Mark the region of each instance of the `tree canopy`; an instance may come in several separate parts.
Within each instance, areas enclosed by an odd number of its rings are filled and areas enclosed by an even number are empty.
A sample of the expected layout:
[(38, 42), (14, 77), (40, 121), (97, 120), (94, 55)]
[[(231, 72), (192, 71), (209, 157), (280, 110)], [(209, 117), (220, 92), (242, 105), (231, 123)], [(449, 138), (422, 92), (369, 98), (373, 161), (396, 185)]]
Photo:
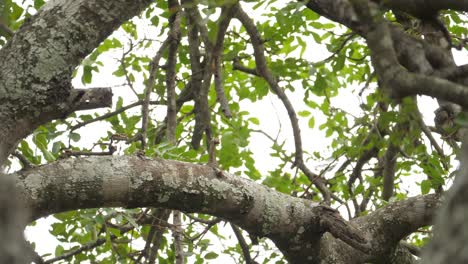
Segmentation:
[[(0, 3), (0, 159), (4, 169), (2, 177), (0, 232), (14, 244), (25, 224), (49, 216), (50, 232), (59, 242), (54, 252), (34, 252), (34, 246), (17, 242), (18, 248), (2, 246), (0, 256), (12, 263), (23, 263), (30, 254), (35, 263), (214, 263), (232, 259), (232, 263), (416, 263), (420, 258), (429, 263), (466, 263), (468, 198), (464, 190), (468, 161), (467, 145), (463, 145), (468, 118), (464, 110), (468, 105), (468, 70), (466, 56), (468, 45), (468, 1), (412, 0), (408, 1), (334, 0), (285, 1), (143, 0), (43, 0), (25, 1), (5, 0)], [(434, 214), (441, 212), (433, 234)], [(25, 247), (33, 253), (21, 253)]]

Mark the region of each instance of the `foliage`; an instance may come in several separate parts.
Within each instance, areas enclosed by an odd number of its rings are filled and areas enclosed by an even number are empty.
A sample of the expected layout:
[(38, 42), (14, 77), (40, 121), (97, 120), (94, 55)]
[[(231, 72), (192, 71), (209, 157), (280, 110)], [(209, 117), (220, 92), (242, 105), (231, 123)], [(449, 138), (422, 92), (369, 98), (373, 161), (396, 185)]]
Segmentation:
[[(192, 148), (192, 135), (195, 129), (196, 102), (180, 100), (175, 130), (176, 146), (167, 140), (165, 112), (167, 97), (166, 73), (169, 60), (169, 51), (164, 49), (153, 84), (149, 86), (151, 94), (145, 144), (138, 137), (142, 131), (142, 107), (152, 68), (151, 63), (162, 42), (170, 32), (172, 14), (165, 1), (156, 1), (143, 14), (124, 24), (89, 55), (75, 72), (75, 86), (113, 86), (118, 98), (112, 109), (101, 111), (85, 111), (41, 126), (30, 137), (19, 144), (18, 151), (32, 164), (38, 165), (78, 153), (105, 152), (130, 155), (136, 154), (192, 162), (207, 163), (210, 158), (209, 147), (211, 138), (219, 138), (215, 157), (219, 168), (266, 185), (277, 191), (322, 202), (322, 194), (303, 171), (293, 166), (295, 161), (294, 135), (290, 134), (289, 121), (281, 104), (265, 79), (242, 68), (255, 69), (256, 64), (248, 32), (238, 21), (233, 19), (225, 35), (220, 75), (231, 116), (225, 114), (213, 83), (209, 88), (207, 99), (211, 116), (209, 127), (212, 135), (204, 138), (200, 148)], [(448, 145), (443, 146), (445, 154), (433, 147), (424, 131), (428, 117), (419, 113), (416, 97), (393, 100), (379, 88), (366, 43), (356, 33), (309, 10), (302, 3), (272, 0), (241, 4), (256, 15), (252, 16), (263, 40), (269, 69), (281, 88), (291, 97), (299, 118), (303, 137), (305, 164), (326, 181), (326, 186), (337, 198), (330, 205), (338, 209), (348, 218), (366, 214), (385, 205), (391, 200), (402, 200), (409, 196), (439, 191), (450, 183), (455, 164), (453, 151)], [(59, 257), (86, 246), (93, 245), (61, 262), (133, 263), (131, 259), (138, 259), (146, 245), (150, 248), (155, 245), (154, 232), (163, 232), (157, 257), (158, 263), (173, 263), (175, 258), (174, 238), (165, 229), (155, 225), (156, 220), (166, 221), (157, 209), (145, 208), (126, 210), (115, 208), (101, 208), (56, 214), (50, 232), (60, 243), (53, 252), (46, 253), (45, 258)], [(232, 242), (234, 236), (222, 220), (201, 214), (183, 215), (183, 242), (188, 258), (195, 263), (213, 263), (231, 256), (238, 263), (245, 257), (240, 246)], [(176, 78), (176, 91), (180, 99), (194, 73), (190, 58), (189, 35), (190, 21), (183, 14), (180, 26), (182, 39), (177, 51)], [(1, 6), (3, 23), (14, 31), (43, 5), (45, 1), (10, 1)], [(198, 6), (209, 42), (215, 43), (219, 29), (220, 13), (224, 1), (200, 1)], [(263, 263), (284, 263), (283, 256), (269, 241), (252, 239), (249, 245), (252, 257)], [(390, 200), (383, 198), (383, 169), (385, 156), (393, 146), (398, 146), (393, 182), (394, 190)], [(456, 46), (467, 36), (466, 18), (455, 11), (446, 11), (443, 16)], [(426, 242), (428, 236), (423, 232), (412, 235), (412, 241), (419, 246)], [(277, 113), (257, 114), (260, 107), (269, 109), (270, 101), (275, 102)], [(9, 36), (1, 32), (0, 45), (4, 45)], [(108, 117), (98, 122), (93, 122), (105, 113)], [(139, 101), (125, 111), (118, 110)], [(202, 39), (201, 50), (208, 48)]]

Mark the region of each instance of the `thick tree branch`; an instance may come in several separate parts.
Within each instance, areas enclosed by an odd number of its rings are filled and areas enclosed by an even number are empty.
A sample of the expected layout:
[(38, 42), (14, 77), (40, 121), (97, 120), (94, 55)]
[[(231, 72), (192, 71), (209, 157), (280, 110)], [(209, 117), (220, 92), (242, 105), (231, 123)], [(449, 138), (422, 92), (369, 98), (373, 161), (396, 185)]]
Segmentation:
[(48, 1), (38, 13), (26, 21), (5, 46), (0, 51), (0, 117), (0, 165), (4, 162), (19, 140), (29, 134), (39, 125), (57, 118), (62, 118), (75, 109), (64, 103), (64, 98), (69, 98), (72, 92), (71, 79), (72, 72), (79, 64), (83, 58), (95, 48), (123, 22), (136, 15), (153, 1), (147, 0), (120, 0), (114, 1), (92, 0), (67, 0), (63, 1)]
[(385, 6), (389, 8), (399, 10), (408, 13), (417, 17), (428, 17), (435, 16), (438, 11), (450, 9), (460, 11), (468, 11), (468, 0), (445, 0), (443, 1), (437, 0), (388, 0), (387, 1), (383, 1)]
[(91, 89), (74, 89), (71, 91), (69, 107), (73, 109), (70, 111), (86, 110), (107, 107), (112, 107), (112, 90), (109, 88), (93, 88)]
[(107, 156), (67, 159), (39, 167), (19, 172), (14, 175), (23, 200), (32, 210), (33, 219), (51, 214), (75, 209), (118, 206), (130, 208), (139, 207), (159, 207), (180, 210), (184, 212), (198, 212), (217, 216), (237, 224), (253, 235), (270, 237), (291, 260), (304, 254), (309, 255), (312, 249), (303, 245), (310, 242), (312, 248), (321, 240), (323, 232), (329, 232), (357, 248), (373, 254), (376, 249), (367, 247), (362, 237), (373, 240), (367, 242), (373, 244), (388, 241), (382, 244), (391, 246), (392, 241), (396, 244), (402, 238), (422, 226), (430, 224), (432, 214), (439, 204), (438, 195), (429, 195), (412, 198), (392, 204), (366, 216), (356, 218), (351, 226), (339, 217), (336, 211), (319, 205), (311, 201), (292, 197), (277, 192), (248, 180), (226, 173), (221, 176), (212, 167), (159, 159), (149, 160), (133, 156)]
[(463, 231), (467, 229), (468, 217), (468, 213), (466, 209), (468, 202), (468, 192), (466, 191), (468, 186), (468, 136), (465, 134), (459, 156), (461, 166), (458, 171), (453, 185), (446, 197), (446, 202), (439, 212), (434, 230), (434, 237), (423, 253), (423, 263), (434, 264), (449, 263), (460, 264), (468, 262), (468, 256), (464, 253), (468, 249), (467, 234)]
[[(93, 157), (62, 160), (48, 165), (19, 172), (15, 175), (22, 198), (31, 209), (33, 219), (54, 213), (76, 209), (117, 206), (130, 208), (137, 207), (160, 207), (180, 210), (186, 212), (196, 212), (214, 215), (235, 223), (252, 234), (268, 237), (280, 245), (286, 245), (295, 250), (302, 249), (298, 246), (304, 238), (310, 241), (318, 241), (322, 232), (329, 231), (336, 235), (348, 239), (354, 235), (343, 231), (346, 225), (341, 225), (340, 231), (334, 232), (333, 226), (324, 224), (336, 221), (336, 210), (322, 210), (319, 205), (313, 202), (284, 195), (245, 179), (225, 173), (221, 177), (212, 167), (159, 159), (151, 160), (144, 160), (134, 156), (126, 157), (105, 156), (101, 157)], [(308, 227), (302, 232), (296, 231)], [(295, 248), (294, 243), (300, 243)]]
[(417, 230), (418, 228), (432, 224), (434, 214), (441, 205), (440, 195), (436, 194), (431, 194), (427, 195), (409, 198), (405, 200), (389, 204), (389, 205), (379, 209), (372, 213), (366, 216), (359, 217), (352, 221), (364, 230), (368, 231), (370, 236), (373, 237), (374, 241), (380, 245), (384, 244), (390, 247), (395, 245), (403, 238)]

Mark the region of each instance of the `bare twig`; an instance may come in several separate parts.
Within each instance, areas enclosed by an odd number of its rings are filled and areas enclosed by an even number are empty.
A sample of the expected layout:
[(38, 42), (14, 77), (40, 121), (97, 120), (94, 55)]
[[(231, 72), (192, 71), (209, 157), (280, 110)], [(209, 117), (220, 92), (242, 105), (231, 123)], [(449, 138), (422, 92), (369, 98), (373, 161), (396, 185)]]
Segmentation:
[(190, 241), (193, 242), (203, 236), (215, 225), (222, 221), (222, 219), (220, 218), (216, 218), (216, 219), (208, 223), (204, 230), (200, 233), (193, 237), (189, 238)]
[[(112, 112), (107, 113), (98, 117), (79, 123), (71, 127), (70, 130), (71, 132), (89, 124), (106, 119), (108, 118), (119, 114), (134, 107), (142, 105), (145, 102), (141, 100), (136, 102), (120, 108)], [(165, 103), (161, 101), (150, 101), (149, 104), (154, 105), (162, 105)]]
[(127, 67), (125, 61), (125, 57), (132, 51), (134, 46), (132, 41), (133, 40), (129, 39), (129, 44), (130, 46), (128, 50), (123, 52), (120, 61), (122, 69), (123, 70), (126, 81), (131, 90), (137, 98), (138, 96), (138, 94), (135, 89), (133, 85), (133, 83), (130, 79), (130, 77), (126, 67)]
[(28, 169), (34, 167), (34, 166), (24, 155), (17, 151), (16, 151), (12, 153), (12, 156), (16, 157), (21, 163), (24, 169)]
[(155, 56), (153, 58), (150, 64), (150, 74), (148, 79), (146, 83), (145, 92), (142, 108), (142, 118), (141, 139), (140, 137), (141, 143), (141, 149), (144, 150), (146, 146), (146, 136), (148, 124), (149, 116), (149, 105), (151, 92), (156, 78), (156, 74), (158, 70), (159, 66), (159, 62), (162, 56), (164, 51), (169, 45), (171, 40), (170, 34), (161, 45)]
[[(92, 242), (86, 244), (74, 250), (72, 250), (60, 256), (44, 261), (45, 264), (53, 263), (57, 261), (64, 260), (66, 260), (76, 255), (85, 251), (91, 250), (102, 245), (107, 241), (107, 237), (102, 237), (104, 238), (99, 238), (96, 240)], [(110, 234), (110, 239), (111, 241), (116, 239), (118, 237), (114, 236), (116, 235)]]

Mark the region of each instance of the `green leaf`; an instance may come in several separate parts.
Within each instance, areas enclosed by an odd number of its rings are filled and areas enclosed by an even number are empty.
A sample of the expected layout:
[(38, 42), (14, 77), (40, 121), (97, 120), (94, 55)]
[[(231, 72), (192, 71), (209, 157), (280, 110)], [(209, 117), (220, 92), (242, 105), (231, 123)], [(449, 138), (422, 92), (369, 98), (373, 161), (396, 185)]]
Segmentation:
[(45, 3), (45, 1), (43, 0), (34, 0), (34, 8), (37, 10), (42, 7)]
[(258, 118), (252, 117), (248, 119), (250, 122), (256, 125), (260, 125), (260, 122)]
[(216, 259), (219, 255), (217, 253), (213, 252), (208, 252), (210, 253), (205, 254), (204, 258), (207, 259)]
[(80, 141), (81, 137), (82, 136), (78, 133), (73, 132), (69, 134), (70, 139), (74, 141), (75, 142), (76, 142)]
[(312, 118), (311, 116), (308, 122), (309, 129), (310, 128), (314, 128), (315, 124), (315, 119), (312, 115)]
[(64, 251), (64, 250), (63, 246), (59, 245), (57, 247), (56, 245), (55, 252), (55, 256), (59, 256), (63, 255)]
[(468, 127), (468, 114), (466, 112), (462, 112), (458, 114), (455, 119), (455, 123), (459, 125), (460, 126), (464, 127)]
[(310, 111), (304, 110), (303, 111), (299, 111), (298, 114), (299, 116), (304, 117), (308, 117), (311, 113)]
[(83, 74), (81, 80), (83, 84), (87, 84), (91, 83), (92, 79), (92, 67), (88, 65), (85, 65), (83, 68)]
[(421, 191), (421, 192), (423, 195), (429, 193), (429, 192), (431, 189), (432, 185), (431, 181), (426, 179), (427, 180), (423, 180), (420, 185)]

